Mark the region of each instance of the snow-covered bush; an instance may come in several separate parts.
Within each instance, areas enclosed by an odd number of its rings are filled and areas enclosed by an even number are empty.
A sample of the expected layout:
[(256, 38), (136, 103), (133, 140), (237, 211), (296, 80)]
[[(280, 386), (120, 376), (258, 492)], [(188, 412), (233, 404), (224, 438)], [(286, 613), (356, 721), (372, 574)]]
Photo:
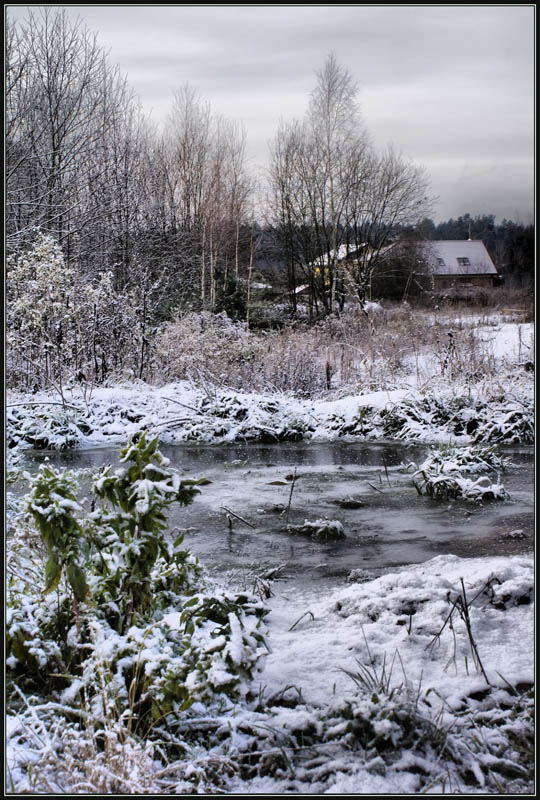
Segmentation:
[(68, 377), (67, 369), (72, 360), (72, 350), (76, 349), (80, 336), (75, 302), (76, 294), (74, 274), (65, 263), (61, 249), (51, 236), (39, 234), (32, 250), (17, 257), (10, 256), (7, 263), (6, 324), (8, 350), (7, 375), (10, 382), (28, 389), (52, 383), (59, 385)]
[(422, 429), (431, 428), (443, 428), (457, 435), (464, 432), (460, 414), (463, 409), (469, 407), (471, 401), (465, 396), (458, 396), (447, 394), (437, 394), (428, 392), (419, 397), (407, 398), (394, 405), (381, 410), (380, 415), (384, 435), (393, 438), (401, 439), (414, 438)]
[(496, 403), (464, 393), (435, 392), (427, 392), (420, 396), (403, 400), (380, 411), (379, 415), (383, 434), (390, 438), (407, 440), (426, 435), (431, 431), (445, 434), (454, 438), (462, 436), (466, 437), (476, 444), (487, 443), (532, 443), (534, 439), (534, 410), (533, 403), (525, 398), (520, 402), (512, 400)]
[(36, 450), (46, 449), (59, 450), (71, 449), (77, 446), (91, 430), (83, 412), (72, 407), (64, 406), (60, 404), (48, 406), (37, 404), (8, 408), (6, 412), (6, 440), (9, 448), (22, 447), (29, 447)]
[[(173, 542), (166, 537), (168, 507), (174, 502), (189, 504), (203, 481), (183, 480), (168, 470), (168, 461), (158, 452), (156, 439), (148, 443), (143, 435), (122, 450), (120, 469), (104, 468), (94, 482), (94, 510), (89, 511), (76, 499), (77, 486), (70, 472), (59, 474), (46, 463), (32, 482), (26, 505), (36, 527), (29, 526), (29, 518), (14, 517), (8, 557), (7, 650), (8, 679), (75, 707), (84, 701), (95, 717), (131, 710), (142, 729), (164, 725), (169, 729), (194, 702), (213, 703), (244, 694), (265, 647), (259, 624), (266, 610), (254, 596), (213, 593), (204, 580), (197, 560), (182, 545), (182, 535)], [(106, 692), (101, 684), (104, 670), (107, 674)]]
[(474, 422), (469, 421), (468, 426), (474, 442), (490, 442), (512, 444), (534, 444), (534, 402), (525, 398), (519, 402), (510, 400), (504, 403), (488, 404), (481, 408)]
[(155, 331), (152, 325), (153, 302), (159, 285), (140, 264), (133, 264), (133, 287), (124, 291), (115, 289), (111, 272), (104, 272), (92, 281), (82, 279), (67, 265), (60, 245), (49, 235), (37, 232), (34, 244), (30, 251), (8, 257), (6, 289), (6, 322), (7, 344), (6, 374), (8, 385), (13, 388), (35, 391), (51, 386), (63, 397), (64, 386), (75, 380), (84, 385), (93, 382), (100, 383), (130, 368), (139, 378), (150, 374), (152, 341)]
[(345, 538), (344, 529), (342, 523), (336, 520), (320, 519), (312, 521), (306, 520), (302, 525), (288, 525), (286, 530), (290, 533), (308, 536), (315, 540), (322, 541), (331, 541)]
[(235, 377), (242, 373), (243, 365), (252, 363), (257, 354), (260, 344), (257, 338), (249, 333), (245, 323), (232, 321), (225, 312), (214, 314), (207, 312), (179, 314), (171, 321), (164, 324), (161, 329), (156, 349), (156, 355), (161, 375), (167, 380), (192, 379), (198, 382), (205, 379), (220, 385), (226, 384), (235, 385)]
[(344, 414), (333, 412), (325, 419), (325, 427), (331, 431), (335, 431), (338, 436), (360, 436), (368, 438), (374, 433), (376, 423), (376, 419), (378, 415), (375, 409), (366, 405), (359, 406), (356, 412), (346, 419)]
[(463, 448), (449, 446), (431, 450), (427, 458), (419, 467), (411, 465), (414, 470), (413, 482), (419, 494), (425, 493), (431, 498), (439, 500), (460, 499), (468, 501), (479, 501), (503, 499), (507, 496), (503, 484), (492, 482), (486, 475), (473, 479), (464, 477), (463, 473), (474, 473), (504, 469), (509, 463), (507, 459), (498, 455), (493, 448), (475, 446)]
[(418, 469), (430, 471), (438, 471), (442, 473), (461, 472), (476, 473), (484, 471), (503, 471), (511, 466), (510, 459), (498, 453), (496, 447), (484, 445), (457, 446), (450, 444), (431, 448), (427, 457)]
[(217, 314), (202, 312), (179, 316), (162, 327), (157, 348), (157, 356), (162, 376), (168, 380), (188, 378), (201, 385), (209, 384), (247, 390), (260, 390), (268, 388), (279, 391), (287, 391), (302, 396), (311, 396), (327, 387), (326, 365), (323, 358), (313, 358), (313, 337), (306, 332), (290, 330), (256, 333), (248, 330), (245, 323), (231, 321), (224, 312)]
[(217, 391), (213, 397), (201, 397), (197, 404), (198, 415), (186, 421), (183, 438), (188, 441), (265, 441), (269, 442), (302, 440), (311, 427), (311, 423), (289, 407), (287, 402), (278, 398), (256, 397), (224, 391)]
[(466, 501), (480, 501), (503, 499), (507, 496), (503, 485), (498, 483), (492, 483), (486, 475), (474, 480), (463, 477), (457, 474), (428, 473), (423, 470), (415, 475), (416, 479), (415, 485), (420, 493), (424, 492), (432, 498), (437, 500), (462, 499)]

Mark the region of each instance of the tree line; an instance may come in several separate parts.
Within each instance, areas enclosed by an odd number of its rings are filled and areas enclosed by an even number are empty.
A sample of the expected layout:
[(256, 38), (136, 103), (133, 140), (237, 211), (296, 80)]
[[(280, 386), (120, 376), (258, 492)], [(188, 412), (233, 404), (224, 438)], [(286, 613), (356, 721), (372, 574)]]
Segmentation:
[[(106, 269), (112, 271), (116, 290), (124, 290), (147, 269), (162, 285), (161, 313), (168, 315), (171, 299), (214, 310), (233, 281), (246, 274), (253, 257), (255, 187), (245, 162), (246, 133), (239, 125), (213, 113), (188, 85), (176, 92), (168, 120), (160, 131), (145, 118), (125, 78), (111, 65), (97, 38), (78, 22), (72, 24), (63, 8), (46, 7), (29, 13), (24, 24), (8, 23), (6, 39), (6, 232), (8, 253), (17, 253), (29, 247), (37, 229), (52, 236), (81, 280), (94, 280)], [(354, 80), (331, 55), (318, 75), (306, 119), (281, 127), (272, 146), (268, 201), (261, 224), (274, 231), (288, 265), (290, 298), (294, 310), (297, 279), (309, 283), (313, 305), (327, 313), (336, 308), (346, 279), (362, 299), (365, 294), (366, 277), (400, 225), (418, 223), (428, 210), (428, 176), (393, 151), (377, 153), (359, 115)], [(337, 266), (341, 247), (357, 253), (368, 242), (370, 248), (344, 271)]]
[(239, 125), (217, 116), (187, 85), (177, 92), (164, 129), (158, 131), (142, 114), (137, 99), (116, 67), (112, 67), (95, 37), (79, 23), (70, 23), (64, 9), (45, 8), (29, 14), (25, 24), (8, 23), (6, 42), (6, 236), (8, 253), (19, 253), (33, 243), (37, 230), (52, 235), (81, 281), (95, 281), (104, 270), (111, 270), (118, 292), (140, 281), (145, 271), (160, 282), (162, 298), (174, 296), (181, 302), (195, 301), (213, 307), (218, 293), (218, 276), (231, 272), (238, 274), (241, 247), (245, 247), (246, 222), (250, 216), (250, 183), (245, 164), (245, 134)]
[[(67, 368), (102, 379), (128, 362), (139, 377), (144, 377), (155, 326), (183, 311), (208, 310), (250, 320), (250, 293), (256, 268), (265, 259), (281, 266), (280, 279), (292, 316), (296, 313), (302, 291), (312, 319), (340, 310), (351, 295), (363, 306), (379, 276), (385, 277), (388, 292), (421, 290), (426, 269), (416, 244), (454, 222), (432, 224), (429, 179), (425, 171), (391, 149), (378, 151), (362, 121), (354, 78), (330, 54), (318, 73), (305, 118), (281, 125), (271, 145), (266, 192), (261, 192), (246, 164), (246, 131), (238, 124), (219, 115), (186, 84), (175, 93), (167, 120), (159, 129), (142, 112), (137, 98), (95, 37), (81, 22), (71, 22), (63, 7), (40, 7), (19, 24), (8, 20), (6, 34), (5, 162), (6, 170), (7, 330), (12, 339), (11, 365), (28, 386), (59, 379)], [(485, 243), (510, 255), (511, 270), (521, 270), (528, 259), (528, 234), (505, 220), (504, 234)], [(131, 356), (123, 356), (128, 343)]]

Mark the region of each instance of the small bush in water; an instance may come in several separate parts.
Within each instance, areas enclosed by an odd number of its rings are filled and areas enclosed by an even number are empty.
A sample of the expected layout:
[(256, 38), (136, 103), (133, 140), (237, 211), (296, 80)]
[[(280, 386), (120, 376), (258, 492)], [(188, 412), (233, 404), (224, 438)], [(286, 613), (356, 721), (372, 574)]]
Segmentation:
[(312, 521), (305, 520), (303, 525), (287, 525), (288, 532), (295, 534), (311, 536), (312, 539), (325, 541), (341, 539), (345, 538), (343, 526), (339, 521), (323, 519)]
[(413, 482), (419, 494), (425, 494), (436, 500), (462, 499), (468, 501), (479, 501), (503, 499), (508, 495), (501, 483), (492, 483), (486, 475), (473, 479), (464, 477), (463, 473), (475, 473), (503, 469), (510, 464), (507, 458), (497, 455), (494, 447), (478, 446), (463, 447), (443, 446), (431, 450), (426, 460), (419, 466), (411, 465), (414, 471)]

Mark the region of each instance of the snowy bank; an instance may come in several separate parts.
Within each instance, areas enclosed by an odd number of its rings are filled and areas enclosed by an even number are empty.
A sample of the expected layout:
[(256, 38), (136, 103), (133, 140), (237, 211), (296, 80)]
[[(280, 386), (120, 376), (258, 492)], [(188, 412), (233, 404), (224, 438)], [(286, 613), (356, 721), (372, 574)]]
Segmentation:
[[(290, 596), (287, 591), (276, 597), (268, 620), (272, 653), (268, 658), (263, 678), (270, 693), (287, 684), (300, 685), (305, 700), (323, 706), (328, 702), (329, 686), (333, 695), (348, 693), (353, 686), (343, 669), (354, 672), (358, 661), (380, 668), (386, 657), (387, 671), (394, 660), (392, 684), (422, 682), (423, 690), (436, 689), (441, 700), (455, 708), (468, 696), (488, 684), (475, 662), (465, 625), (455, 611), (452, 628), (439, 634), (456, 598), (462, 594), (462, 578), (470, 608), (470, 620), (475, 642), (490, 683), (495, 686), (534, 682), (534, 612), (533, 593), (534, 565), (531, 556), (464, 559), (451, 555), (441, 555), (427, 562), (331, 591), (327, 598), (317, 593)], [(290, 630), (303, 613), (303, 619)]]
[(288, 395), (251, 393), (216, 388), (211, 395), (183, 381), (156, 388), (141, 382), (93, 389), (91, 395), (75, 388), (65, 392), (63, 406), (56, 396), (42, 392), (31, 397), (10, 395), (7, 402), (7, 442), (9, 448), (62, 449), (124, 444), (135, 432), (144, 431), (168, 444), (191, 443), (220, 444), (255, 441), (264, 442), (309, 440), (329, 441), (344, 437), (435, 442), (459, 440), (463, 444), (485, 442), (532, 443), (534, 436), (534, 376), (523, 370), (516, 370), (495, 380), (460, 385), (439, 381), (421, 389), (405, 388), (314, 400), (299, 399)]

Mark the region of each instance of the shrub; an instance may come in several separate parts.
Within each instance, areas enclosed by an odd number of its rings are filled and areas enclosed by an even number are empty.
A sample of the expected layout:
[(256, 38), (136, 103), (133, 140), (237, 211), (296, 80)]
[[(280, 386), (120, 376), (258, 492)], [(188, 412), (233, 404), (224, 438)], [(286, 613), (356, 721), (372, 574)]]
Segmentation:
[(496, 454), (493, 448), (473, 446), (468, 448), (459, 448), (449, 446), (431, 450), (427, 458), (420, 467), (412, 466), (415, 470), (413, 480), (415, 486), (419, 494), (425, 493), (430, 497), (437, 500), (461, 499), (469, 501), (480, 501), (506, 498), (506, 492), (502, 484), (492, 483), (487, 476), (481, 476), (474, 480), (464, 477), (462, 473), (476, 473), (487, 470), (502, 469), (508, 465), (508, 460)]
[[(71, 472), (58, 473), (46, 463), (31, 482), (31, 490), (25, 501), (29, 513), (10, 540), (7, 624), (8, 678), (76, 707), (77, 697), (97, 720), (113, 712), (120, 715), (127, 711), (135, 715), (142, 729), (178, 723), (179, 715), (197, 701), (210, 703), (243, 694), (262, 654), (264, 641), (258, 627), (266, 611), (253, 596), (209, 592), (198, 563), (182, 545), (182, 535), (172, 542), (166, 538), (168, 508), (172, 503), (189, 504), (204, 480), (183, 480), (168, 470), (168, 462), (159, 452), (157, 439), (148, 442), (144, 435), (134, 438), (121, 453), (121, 468), (105, 467), (94, 481), (94, 499), (89, 513), (77, 499), (77, 485)], [(40, 592), (39, 572), (45, 571), (44, 592)]]
[(343, 526), (340, 522), (336, 520), (319, 519), (312, 521), (305, 520), (303, 525), (288, 525), (287, 529), (289, 533), (310, 536), (312, 539), (320, 541), (331, 541), (345, 538)]
[(36, 404), (29, 403), (25, 406), (7, 409), (6, 418), (6, 435), (8, 448), (13, 448), (21, 445), (37, 450), (51, 449), (56, 450), (70, 449), (78, 444), (83, 436), (92, 430), (81, 412), (74, 408), (67, 406), (60, 407), (60, 403), (53, 407), (46, 404), (40, 407)]

